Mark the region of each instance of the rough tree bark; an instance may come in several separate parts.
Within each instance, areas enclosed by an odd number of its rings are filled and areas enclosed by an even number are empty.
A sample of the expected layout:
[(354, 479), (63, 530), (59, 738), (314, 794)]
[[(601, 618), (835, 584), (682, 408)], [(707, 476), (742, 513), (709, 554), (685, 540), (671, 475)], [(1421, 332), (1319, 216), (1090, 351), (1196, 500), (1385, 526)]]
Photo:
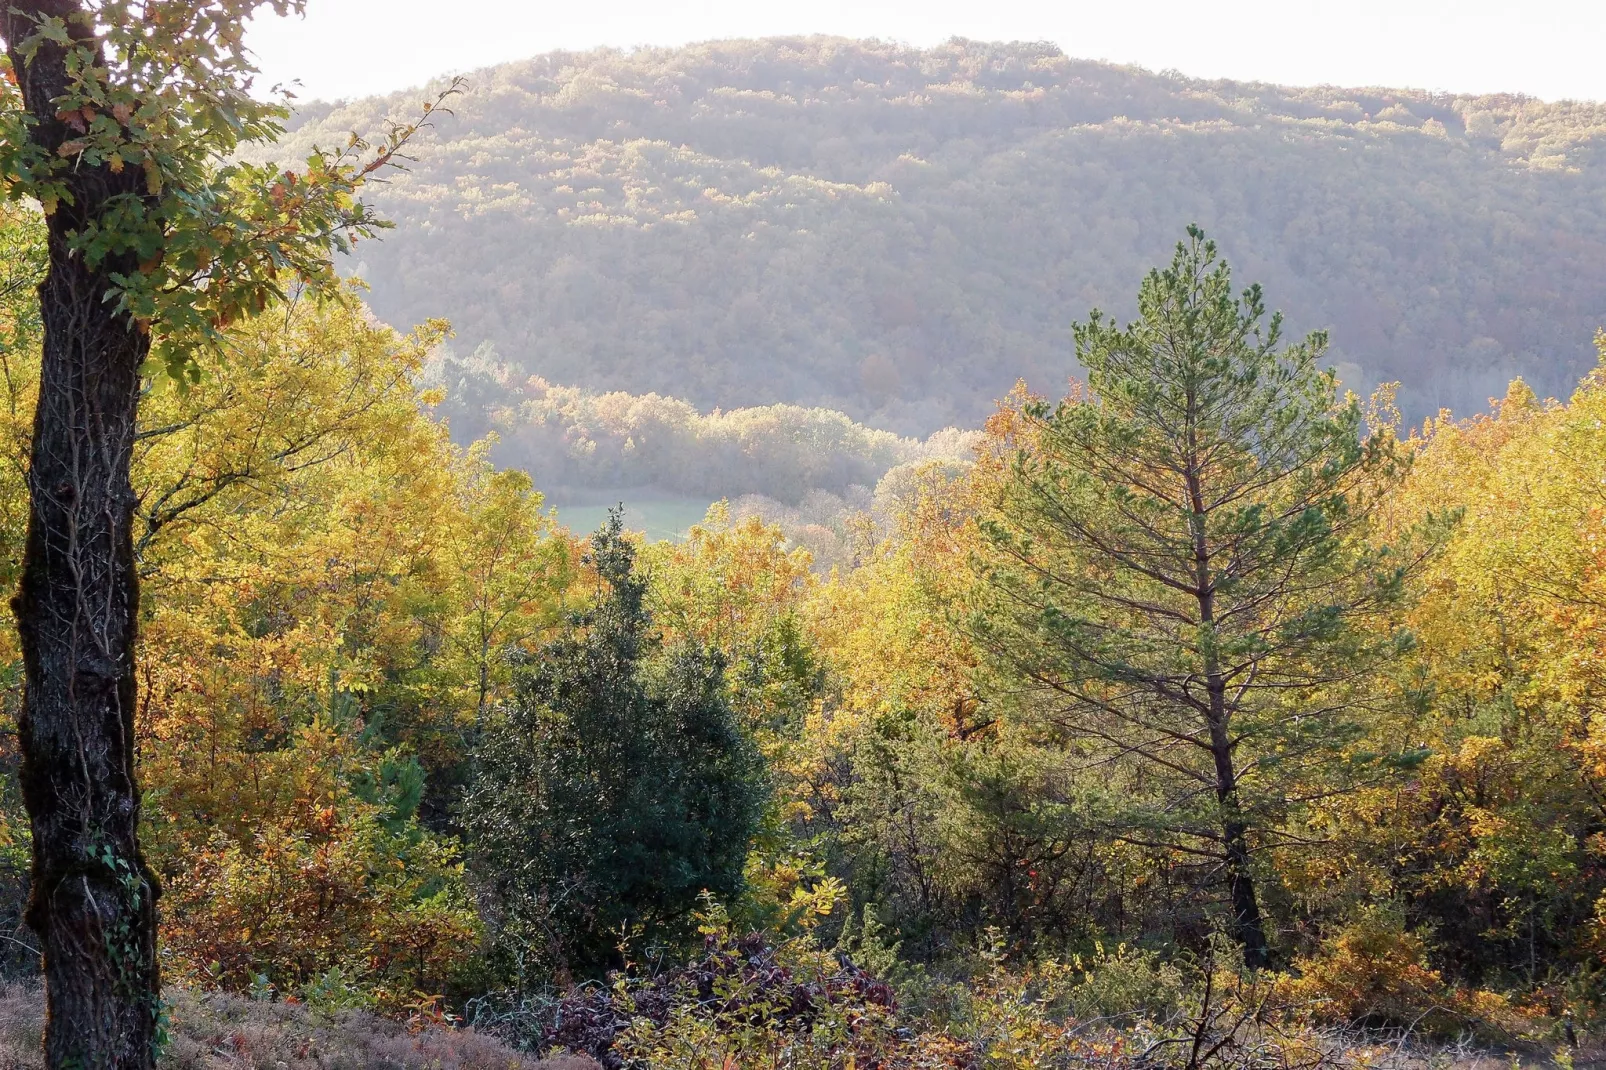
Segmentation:
[[(143, 364), (150, 339), (109, 301), (113, 272), (132, 273), (137, 266), (114, 257), (90, 269), (69, 240), (116, 198), (143, 194), (143, 173), (132, 167), (117, 175), (105, 166), (73, 170), (68, 180), (72, 203), (63, 198), (48, 218), (48, 272), (39, 290), (44, 328), (42, 373), (29, 472), (30, 515), (20, 589), (13, 601), (23, 648), (26, 695), (21, 725), (22, 785), (33, 834), (32, 892), (26, 919), (43, 943), (49, 1017), (44, 1044), (49, 1066), (122, 1069), (152, 1067), (160, 997), (155, 942), (157, 884), (138, 846), (140, 795), (134, 772), (134, 647), (138, 595), (131, 532), (135, 500), (129, 477)], [(68, 89), (67, 48), (47, 42), (29, 59), (17, 51), (42, 15), (62, 18), (80, 42), (93, 33), (82, 6), (72, 0), (13, 0), (3, 17), (7, 47), (39, 146), (53, 154), (73, 133), (52, 103)]]
[[(1206, 721), (1208, 745), (1214, 767), (1216, 799), (1223, 815), (1221, 837), (1233, 916), (1233, 938), (1241, 947), (1246, 965), (1256, 970), (1270, 967), (1270, 949), (1254, 883), (1246, 824), (1241, 818), (1237, 767), (1230, 732), (1231, 713), (1227, 699), (1227, 681), (1214, 646), (1206, 643), (1203, 670), (1208, 698)], [(1212, 547), (1209, 543), (1205, 496), (1196, 425), (1198, 417), (1196, 396), (1189, 391), (1185, 415), (1187, 442), (1185, 484), (1190, 512), (1189, 525), (1192, 547), (1195, 597), (1200, 625), (1213, 630), (1217, 624), (1215, 600), (1218, 578), (1214, 573)]]

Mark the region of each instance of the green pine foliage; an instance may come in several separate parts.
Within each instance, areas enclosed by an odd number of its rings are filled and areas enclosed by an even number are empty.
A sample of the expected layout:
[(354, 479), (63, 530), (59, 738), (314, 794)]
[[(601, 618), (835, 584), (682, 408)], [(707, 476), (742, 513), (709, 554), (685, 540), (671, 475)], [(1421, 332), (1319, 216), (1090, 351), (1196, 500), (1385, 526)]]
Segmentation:
[(1088, 369), (1087, 396), (1025, 405), (1014, 452), (980, 523), (984, 581), (969, 626), (1030, 718), (1066, 746), (1071, 762), (1101, 771), (1102, 787), (1085, 778), (1083, 805), (1106, 836), (1186, 853), (1219, 873), (1231, 903), (1231, 929), (1253, 966), (1270, 961), (1253, 856), (1284, 844), (1291, 817), (1310, 794), (1328, 790), (1329, 772), (1360, 733), (1367, 676), (1409, 641), (1403, 633), (1366, 626), (1401, 600), (1404, 577), (1422, 556), (1368, 545), (1381, 493), (1396, 483), (1407, 461), (1390, 433), (1366, 436), (1359, 403), (1338, 401), (1336, 377), (1319, 366), (1327, 341), (1321, 333), (1284, 346), (1279, 314), (1267, 320), (1259, 286), (1235, 295), (1228, 266), (1198, 228), (1191, 227), (1168, 269), (1150, 271), (1139, 292), (1139, 318), (1124, 329), (1095, 312), (1075, 329), (1078, 357)]

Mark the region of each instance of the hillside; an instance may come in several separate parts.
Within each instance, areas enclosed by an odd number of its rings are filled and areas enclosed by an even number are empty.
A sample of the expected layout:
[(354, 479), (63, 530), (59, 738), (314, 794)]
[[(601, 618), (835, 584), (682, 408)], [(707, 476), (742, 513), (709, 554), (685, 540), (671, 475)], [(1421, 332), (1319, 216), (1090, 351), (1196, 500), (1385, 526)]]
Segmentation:
[[(1542, 392), (1563, 392), (1592, 362), (1592, 337), (1606, 313), (1606, 105), (1549, 103), (1518, 97), (1454, 98), (1404, 90), (1299, 89), (1188, 78), (1071, 59), (1050, 45), (953, 42), (927, 51), (878, 42), (812, 38), (709, 43), (681, 49), (552, 54), (479, 72), (418, 156), (377, 198), (400, 228), (359, 254), (377, 314), (399, 324), (443, 314), (455, 322), (460, 353), (490, 342), (501, 361), (557, 384), (681, 397), (703, 410), (784, 402), (840, 409), (855, 419), (910, 435), (977, 422), (1018, 376), (1051, 391), (1073, 370), (1068, 324), (1094, 306), (1130, 316), (1131, 278), (1166, 255), (1190, 220), (1217, 236), (1241, 279), (1261, 281), (1294, 330), (1329, 327), (1345, 381), (1359, 387), (1397, 378), (1407, 414), (1480, 407), (1518, 373)], [(415, 92), (337, 105), (307, 104), (282, 154), (343, 139), (412, 109)]]

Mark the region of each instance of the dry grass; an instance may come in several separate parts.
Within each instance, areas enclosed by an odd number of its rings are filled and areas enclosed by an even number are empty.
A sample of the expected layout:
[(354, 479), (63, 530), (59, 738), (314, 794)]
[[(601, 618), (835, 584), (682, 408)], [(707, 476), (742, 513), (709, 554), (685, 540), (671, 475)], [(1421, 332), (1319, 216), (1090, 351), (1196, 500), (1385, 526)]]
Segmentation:
[[(399, 1023), (351, 1011), (322, 1016), (302, 1006), (250, 1001), (236, 996), (171, 991), (172, 1042), (160, 1063), (161, 1070), (506, 1070), (597, 1070), (591, 1059), (571, 1057), (540, 1061), (515, 1052), (495, 1039), (472, 1032), (430, 1029), (414, 1035)], [(0, 991), (0, 1070), (43, 1070), (45, 1065), (38, 1045), (44, 1014), (38, 989), (13, 986)]]
[[(173, 1039), (158, 1070), (601, 1070), (595, 1061), (580, 1055), (541, 1060), (517, 1053), (495, 1039), (469, 1030), (449, 1031), (433, 1029), (413, 1035), (403, 1024), (360, 1013), (317, 1014), (300, 1005), (256, 1002), (230, 995), (178, 991), (170, 991)], [(1372, 1070), (1509, 1070), (1517, 1064), (1525, 1070), (1606, 1070), (1606, 1049), (1590, 1044), (1563, 1061), (1538, 1048), (1522, 1054), (1493, 1051), (1470, 1042), (1433, 1044), (1407, 1038), (1366, 1037), (1358, 1034), (1326, 1037), (1337, 1048), (1349, 1049), (1351, 1065)], [(0, 1070), (44, 1070), (39, 1041), (43, 1020), (42, 998), (37, 988), (12, 985), (0, 989)]]

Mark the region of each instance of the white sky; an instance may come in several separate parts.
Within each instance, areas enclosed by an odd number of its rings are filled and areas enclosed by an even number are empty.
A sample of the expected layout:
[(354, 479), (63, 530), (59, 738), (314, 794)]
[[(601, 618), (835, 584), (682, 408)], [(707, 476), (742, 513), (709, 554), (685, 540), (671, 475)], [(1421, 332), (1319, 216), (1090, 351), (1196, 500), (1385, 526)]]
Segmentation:
[(1599, 0), (1048, 0), (541, 0), (309, 0), (305, 20), (260, 17), (248, 36), (269, 82), (300, 79), (302, 99), (357, 96), (411, 87), (437, 74), (454, 73), (555, 49), (677, 44), (716, 38), (808, 33), (887, 38), (925, 46), (949, 38), (1052, 40), (1072, 56), (1178, 69), (1186, 74), (1300, 84), (1380, 85), (1466, 92), (1519, 91), (1547, 99), (1606, 100), (1606, 2)]

